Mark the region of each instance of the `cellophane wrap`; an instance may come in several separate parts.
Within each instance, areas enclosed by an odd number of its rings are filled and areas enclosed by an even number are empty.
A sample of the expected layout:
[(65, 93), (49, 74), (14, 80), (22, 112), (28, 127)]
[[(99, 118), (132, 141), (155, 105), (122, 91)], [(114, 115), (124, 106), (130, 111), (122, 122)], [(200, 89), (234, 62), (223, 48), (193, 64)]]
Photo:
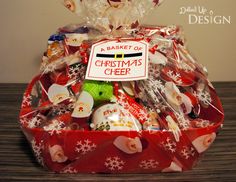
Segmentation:
[[(30, 144), (39, 163), (49, 170), (61, 173), (144, 173), (167, 172), (179, 172), (190, 169), (195, 166), (202, 154), (208, 149), (215, 139), (218, 131), (222, 126), (224, 115), (222, 106), (214, 88), (207, 78), (207, 70), (192, 57), (186, 48), (182, 30), (180, 26), (139, 26), (139, 19), (150, 10), (159, 5), (161, 1), (142, 0), (138, 1), (130, 0), (77, 0), (64, 0), (65, 6), (75, 13), (86, 16), (88, 23), (62, 27), (49, 38), (47, 48), (42, 59), (40, 72), (29, 84), (24, 94), (20, 114), (20, 124), (23, 131)], [(140, 43), (140, 41), (148, 43), (148, 79), (123, 81), (119, 80), (115, 81), (91, 80), (86, 79), (86, 73), (92, 46), (98, 43), (113, 40), (120, 42), (129, 41)]]

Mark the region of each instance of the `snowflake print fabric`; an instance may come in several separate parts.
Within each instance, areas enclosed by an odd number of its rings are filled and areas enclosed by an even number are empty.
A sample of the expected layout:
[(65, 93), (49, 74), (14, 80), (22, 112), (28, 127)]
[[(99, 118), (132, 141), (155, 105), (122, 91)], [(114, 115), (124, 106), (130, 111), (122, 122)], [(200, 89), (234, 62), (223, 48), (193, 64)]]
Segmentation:
[(139, 168), (146, 169), (154, 169), (158, 167), (159, 162), (152, 159), (148, 159), (150, 160), (145, 160), (141, 161), (139, 165), (141, 167)]
[(78, 141), (77, 143), (76, 150), (75, 148), (76, 152), (77, 152), (84, 155), (85, 154), (92, 151), (96, 149), (96, 145), (89, 140), (85, 140), (83, 141)]
[(44, 147), (44, 142), (42, 141), (37, 142), (34, 138), (31, 142), (33, 151), (36, 157), (36, 158), (41, 165), (44, 165), (44, 162), (42, 154)]
[(176, 151), (176, 142), (173, 141), (169, 138), (167, 138), (165, 142), (162, 142), (162, 146), (163, 146), (165, 150), (170, 152), (173, 153)]
[(216, 135), (223, 125), (224, 113), (219, 97), (207, 77), (206, 69), (193, 58), (187, 49), (182, 28), (174, 25), (166, 26), (140, 26), (140, 20), (150, 11), (161, 4), (163, 0), (61, 0), (70, 11), (86, 19), (87, 23), (81, 24), (72, 24), (58, 29), (48, 40), (46, 49), (41, 60), (40, 72), (29, 84), (23, 96), (19, 120), (19, 124), (31, 147), (37, 161), (43, 166), (52, 172), (73, 174), (80, 173), (141, 173), (180, 172), (192, 169), (197, 163), (202, 155), (216, 139)]
[(118, 157), (108, 157), (105, 162), (106, 163), (104, 163), (107, 168), (112, 171), (116, 171), (116, 170), (118, 171), (123, 169), (125, 164), (125, 162)]

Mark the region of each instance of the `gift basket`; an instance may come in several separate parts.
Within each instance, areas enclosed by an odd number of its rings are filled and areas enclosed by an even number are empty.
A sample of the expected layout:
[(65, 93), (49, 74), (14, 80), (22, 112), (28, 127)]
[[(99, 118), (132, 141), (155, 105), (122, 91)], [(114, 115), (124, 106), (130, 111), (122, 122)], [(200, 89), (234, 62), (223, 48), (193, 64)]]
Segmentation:
[(86, 19), (87, 24), (71, 25), (60, 28), (49, 38), (47, 49), (43, 57), (40, 72), (29, 84), (24, 94), (20, 115), (20, 125), (39, 163), (49, 170), (61, 173), (143, 173), (166, 172), (179, 172), (191, 169), (216, 138), (217, 131), (221, 128), (224, 116), (222, 106), (214, 88), (207, 78), (207, 70), (192, 57), (187, 50), (181, 27), (175, 26), (145, 26), (139, 25), (139, 19), (162, 2), (157, 0), (64, 0), (64, 4), (68, 9)]

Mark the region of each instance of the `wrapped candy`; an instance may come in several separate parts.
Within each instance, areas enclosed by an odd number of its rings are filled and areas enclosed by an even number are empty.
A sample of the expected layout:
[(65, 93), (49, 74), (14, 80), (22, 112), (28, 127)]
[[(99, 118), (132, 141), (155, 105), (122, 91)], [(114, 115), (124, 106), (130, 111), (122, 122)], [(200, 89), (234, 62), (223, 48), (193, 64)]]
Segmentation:
[(216, 134), (222, 125), (224, 115), (221, 103), (212, 85), (207, 78), (206, 70), (190, 55), (185, 46), (185, 42), (181, 28), (177, 26), (139, 26), (139, 20), (151, 10), (163, 1), (159, 0), (64, 0), (63, 4), (71, 11), (86, 19), (88, 24), (64, 26), (48, 39), (48, 46), (43, 57), (39, 75), (34, 78), (27, 88), (23, 98), (20, 115), (20, 123), (23, 131), (30, 143), (38, 161), (50, 170), (61, 173), (126, 173), (179, 172), (191, 169), (216, 138)]

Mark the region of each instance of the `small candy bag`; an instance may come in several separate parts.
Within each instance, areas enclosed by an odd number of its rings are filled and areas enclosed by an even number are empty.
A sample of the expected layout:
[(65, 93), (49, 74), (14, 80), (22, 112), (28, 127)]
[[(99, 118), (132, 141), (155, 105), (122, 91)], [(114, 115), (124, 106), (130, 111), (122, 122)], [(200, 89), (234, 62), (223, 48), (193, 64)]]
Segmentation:
[(73, 12), (86, 17), (87, 24), (64, 26), (48, 39), (48, 46), (43, 57), (39, 75), (34, 78), (27, 88), (23, 98), (20, 116), (21, 127), (30, 144), (39, 163), (50, 170), (61, 173), (143, 173), (166, 172), (178, 172), (191, 169), (216, 138), (216, 134), (222, 125), (224, 115), (222, 106), (214, 88), (207, 78), (207, 71), (203, 66), (196, 62), (186, 49), (182, 29), (177, 26), (157, 26), (149, 27), (139, 25), (139, 19), (145, 15), (150, 10), (159, 5), (163, 1), (145, 0), (136, 1), (132, 0), (64, 0), (64, 5)]

